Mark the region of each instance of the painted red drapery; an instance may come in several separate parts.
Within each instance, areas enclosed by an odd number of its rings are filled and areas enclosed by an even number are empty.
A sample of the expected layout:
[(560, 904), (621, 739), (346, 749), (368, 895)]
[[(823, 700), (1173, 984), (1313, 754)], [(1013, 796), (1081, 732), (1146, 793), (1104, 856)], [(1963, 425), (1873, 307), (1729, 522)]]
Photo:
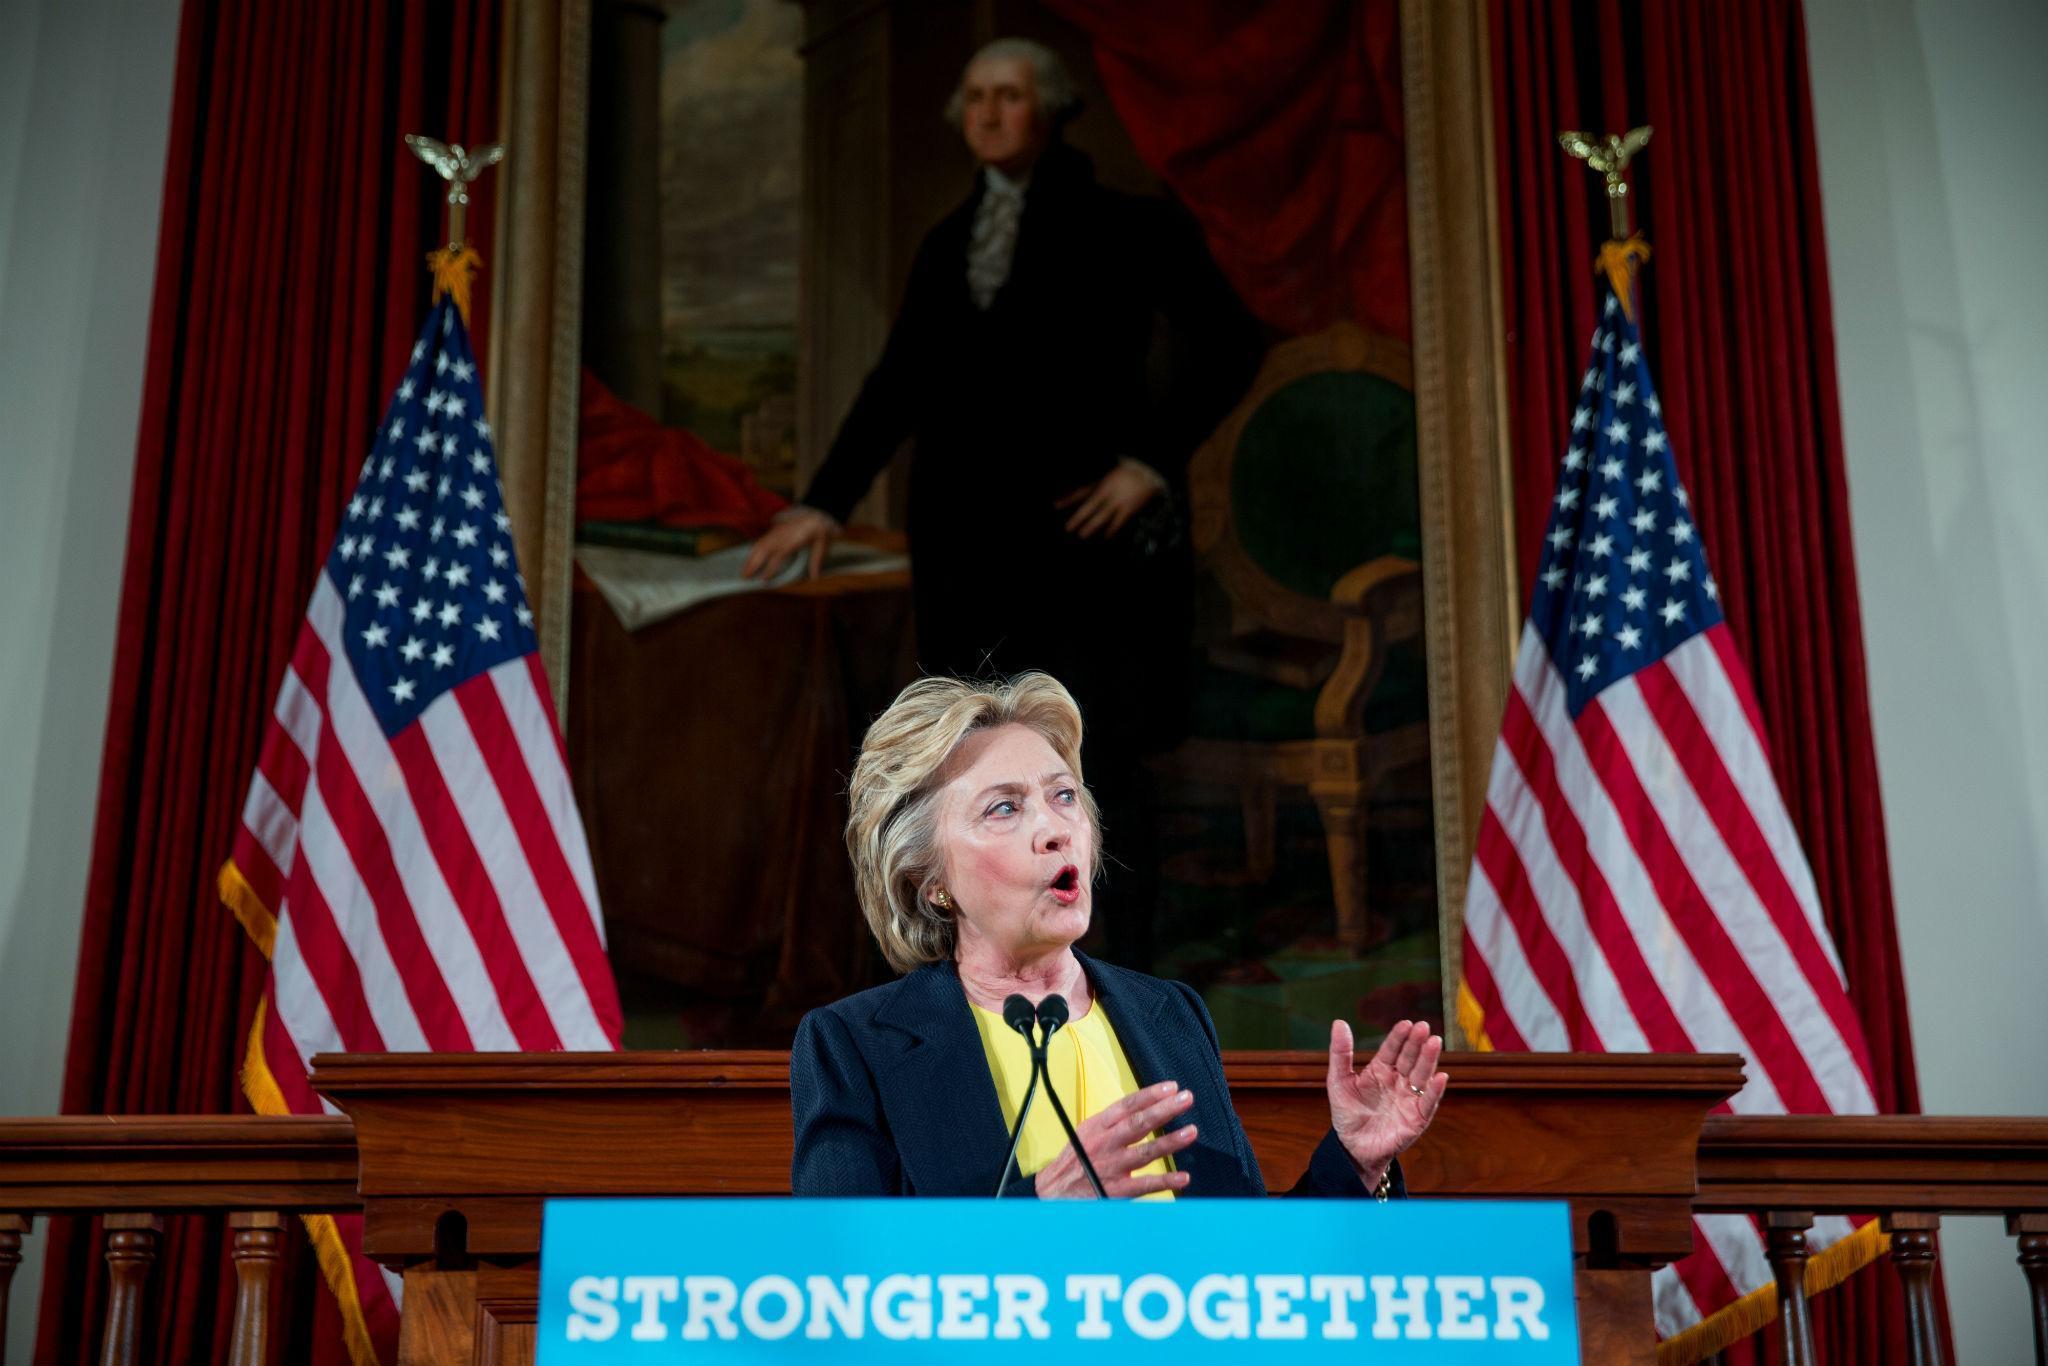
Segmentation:
[[(1574, 368), (1594, 325), (1591, 259), (1610, 227), (1598, 180), (1559, 150), (1554, 135), (1565, 128), (1604, 133), (1647, 123), (1655, 132), (1633, 175), (1635, 221), (1655, 250), (1640, 287), (1646, 339), (1669, 432), (1733, 634), (1752, 672), (1784, 797), (1803, 839), (1875, 1065), (1880, 1109), (1914, 1113), (1919, 1103), (1887, 867), (1845, 479), (1823, 225), (1801, 12), (1795, 0), (1740, 0), (1701, 6), (1685, 0), (1581, 0), (1544, 6), (1493, 0), (1491, 18), (1517, 535), (1523, 583), (1532, 575), (1579, 377)], [(1887, 1263), (1813, 1301), (1823, 1360), (1905, 1360), (1897, 1280)], [(1731, 1361), (1761, 1350), (1755, 1338), (1728, 1353)]]
[(1200, 222), (1215, 260), (1253, 313), (1283, 335), (1306, 335), (1342, 318), (1405, 341), (1410, 331), (1401, 71), (1396, 0), (1290, 0), (1285, 4), (1249, 6), (1224, 0), (1047, 0), (1049, 7), (1085, 31), (1115, 110), (1140, 154)]
[[(475, 143), (496, 131), (497, 0), (370, 0), (342, 6), (268, 4), (261, 0), (188, 0), (182, 17), (121, 608), (63, 1100), (65, 1113), (215, 1113), (245, 1110), (235, 1073), (266, 966), (216, 896), (214, 874), (229, 847), (269, 707), (348, 490), (428, 301), (424, 254), (444, 229), (437, 185), (399, 141), (409, 131)], [(219, 1230), (171, 1218), (142, 1329), (156, 1360), (208, 1360), (224, 1354), (235, 1284)], [(92, 1230), (60, 1219), (51, 1228), (36, 1361), (92, 1360), (104, 1309), (105, 1277)], [(296, 1234), (286, 1257), (283, 1360), (342, 1360), (338, 1316)], [(493, 190), (485, 178), (469, 222), (487, 240)], [(488, 325), (480, 289), (475, 331)]]
[(787, 500), (763, 487), (742, 459), (719, 451), (687, 428), (666, 426), (616, 396), (588, 369), (582, 374), (576, 503), (577, 521), (658, 521), (672, 526), (725, 528), (749, 537), (761, 535)]

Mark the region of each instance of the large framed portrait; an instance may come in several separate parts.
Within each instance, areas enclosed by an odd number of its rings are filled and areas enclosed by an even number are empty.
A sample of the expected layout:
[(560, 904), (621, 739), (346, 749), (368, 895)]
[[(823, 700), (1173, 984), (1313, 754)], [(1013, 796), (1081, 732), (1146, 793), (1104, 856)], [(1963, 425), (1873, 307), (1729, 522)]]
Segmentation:
[[(889, 339), (921, 243), (963, 205), (981, 170), (945, 110), (969, 57), (995, 37), (1025, 38), (1057, 56), (1079, 99), (1061, 142), (1105, 190), (1145, 208), (1159, 247), (1143, 264), (1163, 303), (1140, 381), (1159, 427), (1181, 434), (1134, 556), (1172, 565), (1173, 604), (1103, 648), (1130, 686), (1076, 685), (1092, 730), (1083, 758), (1110, 814), (1099, 951), (1201, 989), (1227, 1048), (1318, 1048), (1333, 1014), (1373, 1028), (1417, 1017), (1455, 1034), (1461, 907), (1516, 631), (1485, 13), (1481, 0), (1391, 0), (1265, 8), (1240, 21), (1237, 71), (1187, 23), (1166, 56), (1133, 9), (1069, 0), (506, 0), (505, 141), (489, 376), (506, 486), (590, 837), (633, 1046), (779, 1046), (803, 1011), (885, 975), (859, 914), (840, 836), (846, 778), (867, 722), (933, 655), (933, 564), (905, 554), (912, 464), (900, 453), (866, 483), (824, 575), (764, 589), (735, 581), (747, 529), (806, 493)], [(1066, 401), (1041, 391), (989, 403), (992, 426)], [(1093, 324), (1084, 307), (1043, 345), (1083, 344)], [(1090, 563), (1086, 592), (1116, 593), (1117, 560)]]

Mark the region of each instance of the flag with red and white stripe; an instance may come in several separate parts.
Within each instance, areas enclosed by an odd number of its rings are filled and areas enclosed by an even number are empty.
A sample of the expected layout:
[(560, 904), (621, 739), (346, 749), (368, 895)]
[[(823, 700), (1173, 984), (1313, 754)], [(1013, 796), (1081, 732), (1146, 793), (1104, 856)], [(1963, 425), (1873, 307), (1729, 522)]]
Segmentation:
[[(592, 868), (512, 541), (474, 357), (458, 307), (444, 297), (430, 315), (377, 433), (313, 596), (278, 694), (220, 890), (271, 960), (271, 975), (247, 1046), (244, 1087), (260, 1113), (318, 1114), (330, 1108), (308, 1086), (309, 1060), (323, 1052), (616, 1049), (621, 1017), (606, 952)], [(361, 1256), (359, 1218), (308, 1218), (316, 1252), (342, 1306), (350, 1351), (359, 1364), (395, 1358), (398, 1284)]]
[[(1754, 694), (1725, 622), (1663, 424), (1635, 322), (1604, 278), (1602, 311), (1572, 424), (1491, 776), (1466, 899), (1460, 1020), (1474, 1046), (1518, 1051), (1735, 1052), (1746, 1058), (1747, 1085), (1726, 1106), (1739, 1114), (1873, 1114), (1872, 1066), (1807, 862), (1774, 778)], [(1699, 1326), (1774, 1283), (1758, 1227), (1744, 1216), (1699, 1217), (1695, 1255), (1657, 1274), (1654, 1299), (1660, 1335), (1718, 1336)], [(1818, 1219), (1810, 1242), (1860, 1256), (1848, 1219)]]

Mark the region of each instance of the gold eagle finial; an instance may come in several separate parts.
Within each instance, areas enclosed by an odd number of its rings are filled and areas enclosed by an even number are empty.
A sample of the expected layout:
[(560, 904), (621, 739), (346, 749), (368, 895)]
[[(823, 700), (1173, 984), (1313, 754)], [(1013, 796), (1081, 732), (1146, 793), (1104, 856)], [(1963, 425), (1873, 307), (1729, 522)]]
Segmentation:
[(423, 135), (407, 134), (403, 142), (448, 184), (447, 201), (450, 210), (449, 235), (451, 249), (459, 249), (464, 243), (464, 213), (469, 202), (468, 188), (486, 169), (500, 161), (504, 154), (503, 145), (495, 143), (481, 145), (473, 150), (467, 150), (460, 143), (450, 144)]
[(1649, 126), (1642, 126), (1621, 134), (1608, 134), (1603, 138), (1577, 131), (1566, 131), (1558, 135), (1559, 145), (1572, 157), (1586, 161), (1589, 168), (1603, 175), (1610, 207), (1614, 239), (1621, 240), (1628, 238), (1627, 197), (1629, 193), (1625, 172), (1630, 159), (1649, 142), (1652, 130)]

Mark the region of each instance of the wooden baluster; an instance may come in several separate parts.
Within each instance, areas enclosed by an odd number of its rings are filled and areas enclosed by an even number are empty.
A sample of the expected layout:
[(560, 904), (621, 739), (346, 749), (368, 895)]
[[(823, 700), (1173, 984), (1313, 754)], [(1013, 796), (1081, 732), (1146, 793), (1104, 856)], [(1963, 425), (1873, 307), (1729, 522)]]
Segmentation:
[(147, 1278), (159, 1250), (163, 1220), (152, 1214), (111, 1213), (104, 1216), (105, 1244), (104, 1255), (109, 1267), (111, 1285), (100, 1366), (136, 1366), (142, 1361), (141, 1316)]
[(1814, 1366), (1815, 1350), (1804, 1282), (1808, 1256), (1806, 1233), (1814, 1221), (1810, 1211), (1771, 1211), (1763, 1216), (1769, 1261), (1774, 1271), (1778, 1290), (1781, 1357), (1786, 1366)]
[(2006, 1226), (2008, 1233), (2018, 1239), (2019, 1248), (2018, 1259), (2029, 1284), (2037, 1366), (2048, 1366), (2048, 1212), (2007, 1215)]
[(1910, 1361), (1913, 1366), (1946, 1366), (1942, 1351), (1933, 1288), (1936, 1253), (1934, 1235), (1940, 1224), (1940, 1215), (1925, 1213), (1895, 1213), (1882, 1217), (1881, 1226), (1892, 1236), (1891, 1255), (1903, 1285)]
[(271, 1334), (274, 1276), (279, 1261), (285, 1220), (277, 1211), (233, 1212), (229, 1218), (237, 1283), (234, 1320), (230, 1348), (230, 1366), (267, 1366)]
[(18, 1214), (0, 1214), (0, 1366), (5, 1366), (9, 1296), (12, 1277), (21, 1259), (20, 1250), (23, 1236), (32, 1231), (33, 1216)]

